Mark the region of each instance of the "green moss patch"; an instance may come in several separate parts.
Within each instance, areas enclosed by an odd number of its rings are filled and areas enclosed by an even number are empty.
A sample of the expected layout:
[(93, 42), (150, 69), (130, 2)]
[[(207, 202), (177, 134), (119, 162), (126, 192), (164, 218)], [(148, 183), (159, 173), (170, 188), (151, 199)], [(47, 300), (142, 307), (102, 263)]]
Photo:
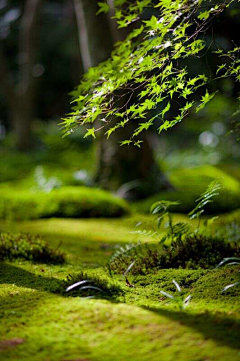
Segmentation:
[[(45, 235), (53, 248), (61, 242), (61, 248), (69, 253), (68, 262), (61, 265), (55, 265), (18, 260), (0, 262), (0, 361), (49, 361), (72, 360), (103, 361), (124, 361), (128, 360), (139, 361), (171, 361), (176, 359), (180, 361), (224, 361), (228, 359), (235, 361), (239, 360), (239, 288), (234, 287), (222, 294), (220, 290), (228, 284), (236, 282), (239, 278), (238, 266), (228, 266), (215, 270), (163, 269), (147, 275), (133, 275), (130, 270), (128, 277), (131, 287), (126, 282), (125, 278), (120, 275), (115, 275), (111, 278), (104, 267), (94, 268), (92, 262), (106, 264), (116, 244), (122, 245), (128, 243), (134, 235), (128, 235), (136, 219), (130, 218), (124, 219), (51, 219), (22, 222), (1, 222), (0, 227), (6, 229), (10, 228), (16, 231), (27, 230)], [(188, 307), (183, 312), (172, 304), (166, 305), (166, 300), (160, 292), (162, 290), (175, 295), (176, 289), (173, 283), (173, 279), (178, 282), (184, 295), (192, 294), (192, 299)], [(71, 284), (87, 278), (91, 280), (93, 285), (103, 288), (110, 295), (106, 297), (99, 293), (76, 289), (73, 293), (64, 291)], [(178, 220), (186, 218), (177, 214)], [(92, 300), (87, 296), (96, 296)]]
[[(44, 265), (35, 265), (28, 263), (10, 263), (0, 265), (0, 279), (4, 286), (0, 290), (0, 296), (2, 307), (0, 313), (2, 324), (0, 331), (0, 341), (2, 345), (12, 345), (11, 340), (18, 338), (25, 341), (13, 347), (1, 347), (0, 352), (1, 360), (34, 360), (38, 361), (47, 359), (51, 361), (70, 360), (109, 361), (124, 361), (128, 358), (135, 361), (160, 360), (173, 360), (177, 356), (180, 361), (192, 360), (197, 361), (208, 359), (212, 361), (224, 361), (229, 357), (234, 361), (238, 361), (239, 331), (239, 315), (237, 310), (239, 303), (239, 291), (232, 289), (226, 295), (221, 294), (221, 288), (226, 284), (232, 282), (239, 276), (233, 267), (219, 270), (160, 270), (154, 275), (130, 277), (133, 288), (126, 287), (124, 280), (119, 277), (116, 281), (125, 292), (116, 299), (88, 299), (80, 293), (69, 297), (57, 292), (54, 286), (61, 283), (68, 273), (73, 271), (70, 265), (49, 267)], [(166, 305), (164, 297), (160, 293), (160, 289), (175, 294), (175, 288), (172, 282), (173, 278), (179, 283), (185, 295), (192, 294), (192, 300), (184, 312), (171, 305)], [(93, 270), (85, 270), (84, 277), (93, 277)], [(107, 277), (103, 270), (99, 269), (98, 274), (101, 280)]]
[(0, 233), (0, 260), (8, 259), (11, 260), (17, 258), (22, 258), (26, 260), (31, 260), (36, 262), (53, 263), (64, 263), (65, 259), (64, 253), (57, 249), (51, 248), (47, 243), (42, 237), (38, 236), (31, 235), (27, 233), (11, 234), (13, 233)]
[(123, 200), (105, 191), (98, 189), (83, 187), (75, 187), (64, 187), (52, 190), (50, 193), (39, 192), (35, 193), (28, 191), (12, 189), (7, 187), (0, 188), (0, 218), (5, 219), (14, 219), (18, 220), (44, 218), (55, 217), (68, 217), (72, 218), (85, 217), (118, 217), (128, 213), (129, 209), (127, 203)]

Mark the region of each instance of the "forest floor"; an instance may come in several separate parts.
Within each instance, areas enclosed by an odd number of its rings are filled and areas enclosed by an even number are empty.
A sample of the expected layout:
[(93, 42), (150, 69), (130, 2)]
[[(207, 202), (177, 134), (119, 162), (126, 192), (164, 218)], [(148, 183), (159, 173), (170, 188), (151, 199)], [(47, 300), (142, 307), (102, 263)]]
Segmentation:
[[(163, 270), (144, 276), (128, 276), (133, 287), (127, 287), (125, 280), (122, 276), (114, 276), (112, 281), (104, 266), (117, 245), (122, 245), (139, 240), (137, 236), (129, 233), (133, 230), (137, 220), (137, 216), (120, 219), (54, 219), (30, 221), (18, 223), (0, 222), (0, 229), (4, 231), (37, 233), (45, 236), (51, 246), (58, 246), (67, 253), (67, 263), (60, 265), (38, 264), (26, 261), (0, 262), (0, 361), (61, 361), (65, 360), (92, 361), (176, 361), (236, 361), (240, 359), (239, 342), (240, 319), (239, 308), (239, 292), (236, 287), (221, 295), (221, 289), (228, 284), (233, 283), (237, 276), (238, 269), (234, 266), (217, 270)], [(121, 288), (122, 292), (119, 296), (106, 299), (102, 298), (88, 299), (74, 296), (64, 292), (64, 281), (69, 274), (76, 275), (84, 270), (89, 276), (98, 274), (100, 278), (113, 282)], [(186, 295), (192, 294), (193, 298), (188, 307), (183, 312), (172, 305), (166, 305), (159, 291), (163, 289), (174, 293), (173, 278), (181, 285)], [(177, 220), (184, 220), (185, 216), (177, 215)]]

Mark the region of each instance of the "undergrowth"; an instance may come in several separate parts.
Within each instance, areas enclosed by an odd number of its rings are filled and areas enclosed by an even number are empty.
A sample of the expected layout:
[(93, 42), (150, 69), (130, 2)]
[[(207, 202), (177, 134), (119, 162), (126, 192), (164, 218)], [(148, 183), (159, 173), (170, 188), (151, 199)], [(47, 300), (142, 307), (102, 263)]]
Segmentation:
[(21, 258), (37, 262), (50, 263), (60, 263), (60, 264), (65, 262), (65, 255), (61, 250), (51, 248), (47, 243), (42, 237), (33, 235), (26, 233), (20, 233), (16, 234), (8, 233), (0, 233), (0, 260), (4, 260), (7, 259), (12, 260), (17, 258)]
[[(213, 235), (212, 231), (209, 233), (209, 228), (215, 222), (218, 217), (213, 217), (202, 222), (202, 215), (205, 211), (205, 207), (213, 202), (213, 198), (218, 195), (221, 188), (221, 184), (217, 179), (209, 184), (207, 188), (196, 201), (196, 205), (193, 210), (189, 213), (190, 220), (197, 219), (197, 226), (193, 227), (189, 222), (182, 222), (174, 223), (170, 209), (179, 204), (179, 202), (159, 201), (153, 204), (150, 210), (152, 216), (152, 220), (148, 222), (138, 222), (137, 227), (141, 226), (146, 227), (135, 232), (143, 236), (150, 236), (159, 242), (153, 248), (145, 244), (128, 245), (117, 250), (110, 259), (108, 266), (109, 271), (121, 272), (125, 272), (124, 275), (130, 271), (134, 274), (145, 274), (154, 270), (171, 268), (208, 269), (214, 268), (223, 258), (230, 257), (238, 257), (240, 254), (240, 247), (237, 241), (236, 233), (231, 239), (227, 233), (225, 234)], [(162, 233), (162, 225), (165, 221), (165, 234)], [(232, 242), (227, 242), (228, 238)]]
[(134, 248), (134, 253), (130, 249), (124, 253), (123, 252), (116, 257), (112, 259), (109, 267), (113, 271), (119, 273), (123, 273), (128, 266), (134, 261), (136, 261), (131, 269), (131, 274), (145, 274), (160, 269), (177, 268), (192, 269), (196, 269), (200, 268), (205, 269), (210, 269), (215, 267), (224, 257), (236, 257), (240, 255), (240, 247), (235, 243), (228, 243), (223, 239), (209, 235), (199, 234), (193, 234), (188, 236), (187, 236), (185, 240), (179, 239), (173, 241), (170, 246), (164, 245), (162, 249), (156, 246), (150, 246), (146, 244)]

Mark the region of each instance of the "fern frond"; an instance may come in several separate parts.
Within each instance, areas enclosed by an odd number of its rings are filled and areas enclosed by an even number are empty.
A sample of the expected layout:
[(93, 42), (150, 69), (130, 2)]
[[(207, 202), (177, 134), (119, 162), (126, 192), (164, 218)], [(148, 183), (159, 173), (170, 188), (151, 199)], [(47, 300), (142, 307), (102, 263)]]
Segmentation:
[(200, 216), (204, 211), (204, 207), (209, 203), (213, 202), (212, 198), (217, 195), (219, 195), (219, 191), (222, 187), (220, 182), (218, 181), (220, 180), (213, 180), (215, 181), (211, 182), (207, 188), (207, 190), (195, 201), (198, 202), (195, 208), (189, 213), (188, 214), (190, 217), (190, 219), (199, 218)]
[(143, 243), (139, 242), (134, 244), (131, 243), (126, 245), (127, 246), (119, 247), (119, 248), (111, 257), (109, 261), (109, 265), (110, 264), (116, 261), (117, 259), (124, 258), (128, 257), (132, 255), (136, 255), (139, 253), (138, 250), (142, 245), (142, 244)]

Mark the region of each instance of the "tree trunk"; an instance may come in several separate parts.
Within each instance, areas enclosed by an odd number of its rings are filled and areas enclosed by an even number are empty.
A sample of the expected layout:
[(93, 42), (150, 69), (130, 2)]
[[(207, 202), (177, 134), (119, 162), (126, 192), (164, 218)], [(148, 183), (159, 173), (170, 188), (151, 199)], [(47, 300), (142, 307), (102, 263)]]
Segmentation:
[[(108, 140), (102, 134), (98, 141), (98, 167), (95, 180), (97, 184), (104, 188), (116, 191), (118, 188), (118, 194), (126, 198), (143, 198), (155, 193), (163, 189), (168, 189), (172, 187), (160, 170), (156, 163), (149, 135), (143, 134), (142, 137), (143, 142), (141, 148), (134, 146), (126, 146), (120, 147), (119, 142), (123, 140), (128, 139), (134, 130), (135, 125), (132, 123), (123, 129), (120, 129), (113, 133)], [(111, 17), (113, 14), (113, 0), (108, 1), (112, 11), (107, 15), (103, 14), (95, 16), (98, 9), (97, 0), (74, 0), (77, 20), (79, 27), (80, 44), (83, 62), (86, 58), (84, 67), (85, 71), (91, 66), (95, 66), (109, 57), (113, 46), (113, 42), (125, 39), (126, 34), (126, 30), (121, 31), (117, 28), (116, 23)]]
[(16, 141), (17, 147), (20, 151), (25, 151), (29, 149), (33, 146), (31, 132), (31, 123), (33, 118), (33, 114), (32, 103), (30, 100), (26, 99), (26, 96), (18, 95), (16, 103), (14, 107), (12, 108), (11, 113), (13, 127)]
[(99, 8), (97, 0), (74, 0), (74, 5), (79, 36), (79, 42), (84, 70), (86, 72), (90, 67), (97, 66), (101, 62), (105, 61), (110, 55), (113, 47), (113, 42), (111, 34), (107, 14), (102, 14), (96, 15)]
[(128, 139), (134, 130), (135, 126), (131, 124), (126, 128), (118, 130), (111, 135), (109, 139), (102, 137), (99, 142), (98, 161), (98, 167), (96, 177), (96, 182), (106, 189), (109, 189), (113, 191), (117, 190), (118, 195), (127, 199), (141, 199), (164, 190), (169, 190), (173, 188), (166, 177), (161, 171), (155, 160), (153, 146), (153, 135), (149, 133), (143, 133), (139, 139), (143, 141), (140, 148), (131, 144), (129, 145), (120, 146), (119, 142), (123, 140)]
[(17, 148), (24, 151), (29, 149), (31, 145), (31, 122), (35, 115), (36, 91), (36, 77), (34, 73), (34, 66), (36, 65), (37, 49), (37, 23), (39, 10), (43, 0), (27, 0), (25, 3), (24, 9), (20, 25), (19, 36), (19, 51), (18, 55), (19, 67), (19, 83), (15, 85), (7, 65), (7, 60), (2, 47), (0, 47), (0, 81), (3, 88), (10, 112), (10, 121), (12, 125), (16, 140)]

